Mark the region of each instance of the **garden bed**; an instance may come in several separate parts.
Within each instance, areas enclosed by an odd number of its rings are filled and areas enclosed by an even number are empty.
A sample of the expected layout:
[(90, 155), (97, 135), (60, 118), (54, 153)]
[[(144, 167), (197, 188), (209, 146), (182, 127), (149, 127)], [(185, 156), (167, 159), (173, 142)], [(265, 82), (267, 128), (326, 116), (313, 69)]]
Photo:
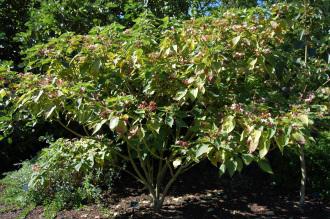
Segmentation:
[[(287, 193), (280, 190), (267, 179), (263, 178), (261, 174), (259, 177), (244, 177), (237, 175), (233, 179), (225, 178), (217, 181), (212, 178), (209, 181), (203, 180), (198, 181), (189, 173), (175, 184), (170, 195), (166, 200), (163, 208), (160, 213), (154, 213), (151, 208), (147, 196), (138, 184), (123, 183), (122, 189), (117, 189), (117, 191), (104, 195), (104, 199), (101, 204), (97, 204), (84, 206), (79, 209), (69, 210), (65, 210), (58, 213), (56, 218), (93, 218), (97, 219), (106, 218), (323, 218), (330, 218), (330, 205), (326, 204), (316, 197), (307, 196), (304, 212), (301, 212), (298, 206), (299, 195), (297, 192)], [(5, 206), (0, 206), (0, 219), (16, 218), (21, 214), (21, 210), (12, 210), (4, 211)], [(42, 218), (43, 211), (42, 207), (37, 207), (27, 215), (27, 219)], [(187, 179), (189, 175), (191, 180)], [(127, 177), (126, 181), (130, 181)]]

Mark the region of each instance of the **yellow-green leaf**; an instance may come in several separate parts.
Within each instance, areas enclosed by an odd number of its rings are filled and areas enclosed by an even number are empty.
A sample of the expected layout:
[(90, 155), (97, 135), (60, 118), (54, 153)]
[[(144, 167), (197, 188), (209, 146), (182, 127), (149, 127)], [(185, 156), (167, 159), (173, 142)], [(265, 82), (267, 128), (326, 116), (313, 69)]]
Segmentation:
[(196, 99), (198, 94), (198, 88), (192, 88), (194, 89), (190, 89), (189, 91), (190, 95), (194, 98), (192, 99)]
[(242, 159), (245, 164), (245, 165), (249, 165), (254, 159), (253, 155), (249, 154), (242, 154)]
[(177, 159), (173, 161), (173, 167), (176, 168), (181, 165), (182, 162), (180, 158), (177, 158)]
[(235, 117), (231, 115), (226, 117), (225, 117), (223, 122), (221, 131), (227, 133), (229, 133), (234, 130), (236, 124), (235, 119)]
[(187, 94), (187, 89), (183, 90), (182, 90), (178, 92), (174, 99), (175, 100), (179, 101), (180, 100)]
[(109, 127), (112, 131), (113, 130), (118, 126), (119, 122), (119, 117), (112, 117), (110, 120)]
[(300, 132), (296, 131), (298, 132), (294, 132), (292, 135), (292, 138), (299, 144), (304, 145), (306, 142), (304, 135)]
[(248, 147), (249, 151), (249, 153), (252, 153), (257, 149), (262, 132), (263, 128), (263, 127), (258, 128), (260, 129), (254, 129), (251, 133), (247, 140)]
[(303, 125), (308, 126), (309, 121), (308, 116), (309, 115), (304, 114), (300, 114), (297, 118), (301, 121)]
[(52, 114), (56, 108), (56, 105), (52, 107), (48, 112), (45, 117), (45, 119), (48, 119)]
[(102, 126), (107, 120), (102, 120), (99, 124), (98, 122), (94, 128), (94, 130), (92, 134), (94, 135), (96, 133), (100, 130)]
[(232, 39), (233, 46), (235, 47), (238, 43), (240, 40), (241, 36), (240, 35), (235, 37)]
[(6, 96), (6, 92), (5, 89), (1, 89), (0, 92), (0, 99), (4, 99), (2, 98)]
[(250, 69), (251, 70), (255, 68), (255, 64), (256, 64), (258, 59), (257, 58), (253, 59), (252, 62), (251, 60), (249, 64), (250, 66), (249, 70)]
[(206, 153), (207, 154), (210, 150), (209, 146), (205, 144), (203, 145), (197, 150), (196, 155), (197, 158), (201, 156)]

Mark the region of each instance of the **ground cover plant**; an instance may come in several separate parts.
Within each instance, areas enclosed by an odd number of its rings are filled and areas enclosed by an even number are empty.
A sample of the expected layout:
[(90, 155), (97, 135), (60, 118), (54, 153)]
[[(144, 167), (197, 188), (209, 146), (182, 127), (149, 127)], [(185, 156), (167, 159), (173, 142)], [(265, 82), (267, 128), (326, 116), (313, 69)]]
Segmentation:
[[(91, 202), (98, 199), (102, 187), (111, 184), (114, 169), (122, 169), (143, 185), (148, 193), (154, 210), (160, 211), (173, 183), (184, 173), (206, 158), (218, 168), (220, 175), (227, 173), (231, 176), (236, 172), (241, 172), (244, 166), (255, 163), (267, 173), (274, 173), (266, 157), (270, 151), (278, 150), (284, 153), (288, 147), (300, 156), (302, 169), (302, 198), (305, 191), (305, 169), (304, 148), (314, 153), (327, 150), (323, 141), (314, 141), (313, 130), (317, 129), (317, 122), (324, 121), (329, 112), (329, 62), (324, 57), (328, 49), (322, 28), (316, 29), (309, 15), (316, 9), (305, 2), (304, 10), (299, 12), (297, 4), (276, 4), (271, 7), (254, 7), (247, 9), (228, 9), (216, 12), (212, 15), (184, 20), (166, 17), (160, 19), (147, 10), (136, 19), (133, 26), (128, 28), (116, 22), (106, 26), (92, 28), (88, 34), (67, 33), (27, 49), (22, 53), (25, 72), (18, 74), (10, 69), (10, 63), (3, 63), (1, 70), (1, 85), (2, 115), (0, 123), (3, 138), (8, 141), (14, 125), (20, 120), (32, 127), (41, 122), (56, 123), (74, 136), (70, 139), (50, 140), (50, 147), (43, 150), (34, 164), (27, 188), (29, 195), (37, 204), (44, 203), (57, 210), (78, 205), (82, 202)], [(314, 144), (323, 147), (312, 150)], [(130, 167), (123, 169), (123, 162)]]

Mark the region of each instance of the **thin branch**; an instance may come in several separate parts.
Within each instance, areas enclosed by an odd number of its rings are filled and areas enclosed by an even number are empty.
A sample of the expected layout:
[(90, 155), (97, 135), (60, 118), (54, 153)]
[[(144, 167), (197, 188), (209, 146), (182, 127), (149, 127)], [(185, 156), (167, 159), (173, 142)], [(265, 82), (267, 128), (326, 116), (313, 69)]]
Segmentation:
[(138, 158), (140, 163), (140, 167), (141, 166), (145, 176), (146, 181), (152, 186), (153, 183), (151, 182), (153, 181), (151, 177), (150, 176), (150, 172), (148, 172), (148, 171), (145, 164), (147, 163), (142, 159), (142, 157), (140, 153), (141, 151), (139, 145), (138, 146), (138, 147), (136, 151), (137, 151)]
[(114, 150), (112, 151), (117, 154), (119, 156), (127, 161), (131, 160), (129, 158), (129, 157), (126, 156), (121, 154), (121, 153), (118, 152)]
[(166, 160), (166, 165), (167, 165), (170, 171), (171, 176), (172, 176), (173, 178), (174, 174), (173, 170), (169, 162), (167, 161)]
[[(130, 175), (143, 184), (143, 183), (140, 178), (131, 172), (125, 169), (122, 170), (124, 171)], [(122, 167), (112, 163), (111, 165), (113, 166), (121, 169)]]
[(89, 136), (90, 136), (89, 132), (88, 131), (84, 125), (83, 128), (83, 129), (86, 135)]
[(160, 204), (162, 204), (164, 202), (165, 198), (166, 197), (169, 190), (169, 189), (174, 182), (181, 173), (184, 168), (183, 164), (182, 166), (179, 167), (179, 168), (174, 175), (170, 180), (165, 187), (165, 188), (162, 194), (162, 198), (160, 200)]
[(142, 140), (143, 143), (151, 154), (158, 159), (164, 159), (162, 158), (158, 155), (153, 152), (148, 146), (147, 141), (146, 143), (145, 139)]
[(75, 131), (71, 129), (60, 121), (61, 120), (56, 120), (58, 123), (68, 131), (77, 136), (81, 138), (85, 137), (84, 136)]
[(147, 179), (143, 177), (141, 173), (134, 162), (134, 160), (133, 160), (131, 152), (129, 148), (130, 148), (130, 145), (127, 140), (126, 144), (127, 142), (127, 147), (129, 158), (129, 160), (134, 169), (138, 176), (141, 180), (143, 184), (147, 187), (149, 191), (152, 195), (152, 196), (156, 197), (154, 196), (156, 195), (154, 190), (147, 180)]

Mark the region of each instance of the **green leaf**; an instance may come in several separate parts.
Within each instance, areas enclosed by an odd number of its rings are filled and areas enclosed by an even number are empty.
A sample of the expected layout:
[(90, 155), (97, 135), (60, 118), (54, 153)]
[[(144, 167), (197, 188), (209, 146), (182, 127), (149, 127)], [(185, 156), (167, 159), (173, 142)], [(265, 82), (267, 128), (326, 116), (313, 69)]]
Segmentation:
[(270, 146), (270, 141), (268, 140), (266, 140), (262, 142), (259, 150), (259, 156), (262, 158), (266, 156), (269, 150)]
[(221, 176), (225, 173), (226, 169), (226, 167), (225, 163), (222, 163), (219, 169), (219, 175)]
[(237, 169), (238, 164), (236, 160), (230, 159), (231, 160), (227, 160), (226, 163), (225, 161), (226, 167), (230, 176), (232, 177)]
[(91, 67), (91, 71), (95, 73), (98, 73), (100, 71), (102, 64), (101, 60), (99, 59), (98, 59), (94, 61)]
[(155, 131), (158, 135), (161, 127), (161, 123), (158, 121), (154, 120), (150, 120), (147, 124), (147, 125), (150, 130)]
[(80, 170), (83, 163), (82, 162), (81, 160), (77, 165), (74, 166), (76, 167), (74, 167), (77, 172), (79, 172), (79, 170)]
[(198, 92), (198, 88), (192, 88), (194, 89), (190, 89), (189, 92), (189, 93), (193, 98), (192, 97), (193, 100), (197, 98)]
[(174, 51), (177, 53), (178, 51), (178, 46), (176, 45), (174, 45), (172, 46)]
[(170, 127), (172, 127), (174, 123), (174, 118), (171, 116), (167, 116), (165, 119), (165, 123)]
[(44, 92), (43, 90), (40, 90), (37, 96), (37, 97), (34, 98), (34, 102), (37, 103)]
[(249, 154), (242, 154), (242, 159), (245, 164), (245, 165), (249, 165), (254, 159), (253, 155)]
[(240, 140), (241, 142), (248, 136), (249, 132), (245, 129), (244, 129), (241, 134), (240, 136)]
[(226, 117), (225, 117), (223, 122), (221, 131), (227, 133), (227, 134), (234, 130), (235, 126), (236, 123), (234, 119), (235, 119), (235, 117), (231, 115)]
[(259, 151), (259, 156), (262, 158), (266, 156), (268, 152), (270, 147), (270, 142), (271, 144), (269, 137), (270, 139), (270, 136), (271, 130), (267, 130), (265, 133), (264, 131), (261, 137)]
[(270, 129), (269, 139), (273, 138), (276, 133), (276, 127), (274, 127)]
[(204, 154), (206, 154), (211, 150), (208, 145), (204, 144), (200, 146), (196, 152), (196, 156), (197, 158), (203, 155)]
[(235, 37), (232, 39), (233, 46), (235, 47), (238, 43), (240, 40), (241, 36), (240, 35)]
[(111, 117), (110, 121), (109, 126), (112, 131), (118, 126), (119, 122), (119, 117)]
[(0, 97), (1, 101), (6, 95), (6, 93), (5, 89), (1, 89), (0, 92)]
[(257, 128), (259, 129), (254, 129), (251, 133), (247, 140), (248, 147), (249, 151), (249, 153), (252, 153), (257, 149), (259, 142), (263, 129), (262, 125), (261, 127)]
[(175, 169), (179, 166), (180, 166), (182, 162), (180, 158), (177, 158), (177, 159), (173, 161), (173, 166)]
[(52, 107), (48, 112), (45, 117), (45, 119), (48, 119), (52, 114), (56, 108), (56, 105)]
[(8, 144), (12, 144), (13, 142), (12, 138), (10, 137), (9, 136), (7, 140)]
[(308, 126), (309, 121), (308, 116), (309, 115), (304, 114), (300, 114), (297, 118), (301, 121), (303, 125)]
[(290, 127), (287, 128), (282, 130), (282, 132), (278, 132), (278, 133), (282, 133), (275, 136), (275, 141), (282, 153), (284, 148), (287, 144), (288, 146), (289, 141), (292, 128)]
[(174, 99), (175, 100), (179, 101), (180, 100), (185, 97), (185, 96), (187, 93), (187, 89), (185, 89), (180, 91), (176, 94), (176, 95)]
[(242, 160), (238, 157), (235, 158), (235, 159), (237, 162), (237, 171), (240, 172), (241, 172), (243, 168), (243, 164)]
[(264, 159), (262, 159), (258, 161), (258, 164), (261, 169), (266, 172), (270, 174), (274, 174), (273, 173), (271, 166), (270, 166), (268, 161)]
[(95, 128), (94, 126), (94, 130), (92, 134), (93, 135), (99, 131), (103, 125), (107, 120), (102, 120), (100, 123), (96, 124)]
[(252, 62), (251, 60), (249, 64), (250, 68), (249, 69), (251, 70), (255, 68), (255, 64), (257, 63), (258, 58), (253, 59)]
[(292, 138), (299, 144), (303, 145), (306, 144), (306, 140), (304, 136), (301, 132), (297, 131), (292, 134)]

